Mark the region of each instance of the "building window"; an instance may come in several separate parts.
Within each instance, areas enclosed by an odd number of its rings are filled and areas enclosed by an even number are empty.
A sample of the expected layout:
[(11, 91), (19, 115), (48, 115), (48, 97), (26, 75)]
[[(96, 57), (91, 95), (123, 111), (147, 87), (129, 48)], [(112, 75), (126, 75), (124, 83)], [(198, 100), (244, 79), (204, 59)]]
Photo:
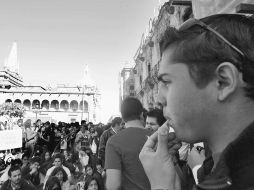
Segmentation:
[(130, 93), (130, 96), (134, 96), (134, 93)]
[(130, 90), (134, 90), (134, 85), (131, 85), (130, 88)]
[(148, 73), (150, 73), (151, 69), (151, 65), (149, 63), (148, 65)]

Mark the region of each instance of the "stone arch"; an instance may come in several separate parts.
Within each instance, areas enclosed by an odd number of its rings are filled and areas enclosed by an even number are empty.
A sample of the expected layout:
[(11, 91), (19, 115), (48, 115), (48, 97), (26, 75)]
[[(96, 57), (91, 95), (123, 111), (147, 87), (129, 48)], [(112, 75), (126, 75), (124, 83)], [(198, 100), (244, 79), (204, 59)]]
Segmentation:
[(21, 100), (19, 99), (17, 99), (13, 102), (16, 103), (20, 103), (21, 105)]
[(70, 103), (70, 108), (74, 111), (78, 110), (78, 102), (76, 100), (72, 100)]
[(6, 103), (12, 102), (12, 100), (10, 99), (6, 99), (5, 102)]
[(41, 104), (41, 108), (44, 108), (49, 109), (49, 101), (47, 100), (43, 100)]
[(32, 108), (40, 108), (40, 101), (38, 99), (34, 99), (36, 100), (33, 100), (32, 104)]
[(66, 100), (62, 100), (60, 104), (60, 108), (66, 110), (70, 109), (69, 108), (69, 102)]
[(50, 108), (53, 108), (57, 110), (59, 109), (59, 101), (57, 100), (52, 100), (51, 103)]
[[(88, 112), (88, 105), (87, 101), (83, 101), (83, 103), (81, 100), (80, 105), (80, 110), (82, 110), (85, 112)], [(83, 109), (83, 105), (84, 105), (84, 109)]]
[(23, 105), (28, 108), (30, 109), (31, 105), (31, 101), (28, 99), (27, 99), (23, 101)]

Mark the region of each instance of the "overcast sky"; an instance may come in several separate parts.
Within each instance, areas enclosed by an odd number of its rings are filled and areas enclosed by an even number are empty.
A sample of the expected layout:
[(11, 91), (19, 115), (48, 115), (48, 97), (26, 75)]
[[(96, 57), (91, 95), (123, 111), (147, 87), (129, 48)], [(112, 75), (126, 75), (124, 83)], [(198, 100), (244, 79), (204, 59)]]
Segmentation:
[(159, 6), (159, 0), (0, 0), (0, 68), (2, 68), (5, 59), (8, 55), (12, 44), (16, 40), (18, 47), (18, 59), (20, 63), (20, 74), (28, 84), (46, 86), (49, 84), (53, 86), (64, 83), (74, 85), (79, 83), (83, 75), (85, 64), (88, 64), (92, 78), (96, 83), (102, 94), (103, 118), (105, 122), (111, 115), (118, 112), (118, 74), (125, 62), (129, 62), (133, 63), (133, 58), (139, 45), (142, 34), (148, 26), (149, 18), (154, 17), (154, 10)]

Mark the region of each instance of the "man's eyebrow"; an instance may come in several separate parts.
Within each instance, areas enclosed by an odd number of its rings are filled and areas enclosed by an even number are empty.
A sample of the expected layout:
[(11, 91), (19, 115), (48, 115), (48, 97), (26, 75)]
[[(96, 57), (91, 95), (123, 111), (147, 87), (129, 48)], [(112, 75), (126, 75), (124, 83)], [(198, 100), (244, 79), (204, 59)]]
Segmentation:
[(163, 74), (159, 74), (157, 77), (157, 80), (160, 81), (164, 81), (163, 78), (164, 76), (168, 76), (168, 74), (166, 73), (161, 73)]

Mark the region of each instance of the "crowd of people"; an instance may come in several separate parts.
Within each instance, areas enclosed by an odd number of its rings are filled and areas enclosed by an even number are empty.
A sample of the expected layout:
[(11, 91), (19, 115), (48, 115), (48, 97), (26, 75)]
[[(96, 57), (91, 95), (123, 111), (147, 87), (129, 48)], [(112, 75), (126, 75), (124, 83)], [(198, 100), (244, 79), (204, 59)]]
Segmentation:
[(160, 41), (161, 57), (158, 80), (159, 84), (158, 103), (164, 108), (152, 108), (146, 111), (139, 100), (133, 97), (128, 97), (123, 100), (121, 106), (121, 117), (114, 118), (110, 124), (103, 126), (84, 121), (67, 124), (59, 121), (58, 125), (48, 122), (42, 123), (39, 119), (33, 126), (29, 119), (20, 125), (24, 130), (23, 145), (22, 150), (5, 151), (1, 160), (1, 190), (33, 190), (37, 189), (54, 190), (65, 190), (69, 189), (82, 190), (149, 190), (186, 190), (201, 189), (249, 190), (254, 188), (254, 182), (251, 178), (254, 174), (254, 153), (252, 147), (254, 142), (253, 133), (253, 120), (254, 108), (253, 104), (254, 68), (254, 19), (245, 15), (224, 14), (210, 16), (201, 20), (191, 19), (186, 22), (178, 29), (168, 27)]
[[(133, 190), (132, 183), (143, 189), (149, 189), (150, 185), (138, 157), (140, 151), (145, 142), (146, 138), (158, 130), (161, 125), (166, 122), (161, 108), (149, 108), (149, 111), (145, 110), (139, 100), (135, 98), (129, 97), (123, 101), (122, 108), (122, 117), (115, 117), (111, 122), (106, 125), (100, 124), (95, 125), (91, 122), (87, 122), (83, 119), (80, 123), (69, 123), (59, 122), (57, 125), (48, 121), (43, 123), (39, 118), (34, 124), (29, 118), (24, 123), (21, 118), (17, 124), (23, 131), (23, 147), (17, 149), (2, 151), (1, 156), (1, 176), (0, 181), (2, 186), (0, 190), (11, 189), (56, 189), (67, 190), (71, 189), (80, 190), (92, 190), (119, 189), (121, 185)], [(122, 171), (126, 177), (126, 180), (121, 177)]]
[[(98, 153), (100, 137), (103, 131), (112, 125), (111, 124), (107, 125), (88, 123), (85, 120), (81, 121), (81, 126), (78, 122), (74, 123), (69, 123), (59, 122), (58, 125), (48, 122), (42, 123), (39, 118), (33, 125), (30, 118), (23, 123), (20, 119), (18, 125), (23, 131), (23, 146), (20, 148), (9, 150), (1, 151), (1, 176), (0, 181), (3, 189), (13, 188), (12, 185), (16, 184), (15, 179), (22, 188), (20, 189), (25, 189), (29, 186), (34, 186), (29, 188), (36, 189), (51, 189), (57, 182), (56, 178), (58, 179), (61, 190), (78, 189), (92, 189), (87, 186), (97, 186), (97, 189), (104, 189), (104, 185), (103, 181), (104, 173), (102, 162), (98, 157)], [(92, 184), (85, 183), (88, 182)]]

